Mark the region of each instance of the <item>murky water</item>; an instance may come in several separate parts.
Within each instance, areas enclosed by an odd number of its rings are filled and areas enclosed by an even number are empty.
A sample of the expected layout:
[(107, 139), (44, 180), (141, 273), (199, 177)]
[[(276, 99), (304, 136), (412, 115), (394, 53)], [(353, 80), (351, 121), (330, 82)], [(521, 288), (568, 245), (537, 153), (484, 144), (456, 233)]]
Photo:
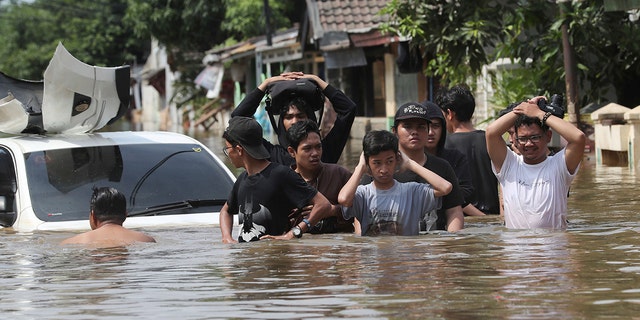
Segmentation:
[[(222, 245), (218, 228), (158, 229), (143, 230), (156, 238), (159, 243), (138, 245), (118, 250), (92, 250), (57, 246), (58, 242), (72, 234), (61, 232), (14, 233), (0, 230), (0, 304), (4, 318), (21, 319), (43, 318), (66, 319), (130, 319), (134, 318), (191, 319), (231, 318), (244, 319), (346, 318), (413, 319), (536, 319), (635, 318), (640, 310), (640, 201), (638, 196), (639, 178), (624, 168), (596, 167), (593, 158), (585, 161), (572, 187), (569, 203), (570, 228), (567, 232), (511, 231), (502, 228), (497, 217), (468, 219), (464, 230), (456, 234), (440, 233), (411, 237), (356, 237), (349, 235), (305, 235), (302, 239), (285, 242), (264, 241), (248, 244)], [(217, 153), (220, 149), (220, 140), (205, 138), (205, 142)]]

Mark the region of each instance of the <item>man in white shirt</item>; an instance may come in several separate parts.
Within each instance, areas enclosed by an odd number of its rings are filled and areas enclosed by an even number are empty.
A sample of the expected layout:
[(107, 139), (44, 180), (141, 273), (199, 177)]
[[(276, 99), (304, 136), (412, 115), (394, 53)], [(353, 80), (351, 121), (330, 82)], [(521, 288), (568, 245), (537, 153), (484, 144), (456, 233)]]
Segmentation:
[[(522, 229), (544, 228), (551, 229), (566, 229), (567, 203), (567, 194), (571, 183), (576, 175), (583, 157), (586, 137), (583, 132), (571, 124), (541, 109), (536, 103), (545, 97), (536, 97), (522, 103), (506, 114), (499, 118), (486, 129), (487, 147), (492, 164), (492, 168), (501, 186), (503, 194), (505, 223), (507, 228)], [(549, 157), (547, 146), (551, 139), (552, 133), (549, 128), (562, 136), (567, 142), (566, 147), (553, 156)], [(519, 155), (507, 148), (502, 136), (510, 127), (515, 127), (515, 142), (521, 154)]]

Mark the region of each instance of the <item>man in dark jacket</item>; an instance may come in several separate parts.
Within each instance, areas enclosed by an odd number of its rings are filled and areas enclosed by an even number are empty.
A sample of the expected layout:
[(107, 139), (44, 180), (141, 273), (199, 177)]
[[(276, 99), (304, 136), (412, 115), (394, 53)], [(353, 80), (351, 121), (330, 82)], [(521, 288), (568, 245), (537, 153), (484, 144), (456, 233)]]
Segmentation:
[[(264, 80), (259, 86), (245, 97), (231, 114), (232, 118), (238, 116), (252, 117), (271, 85), (279, 81), (287, 81), (303, 79), (308, 79), (315, 82), (332, 105), (336, 115), (335, 121), (325, 129), (321, 128), (323, 153), (322, 161), (326, 163), (337, 163), (347, 142), (355, 116), (356, 104), (342, 92), (329, 84), (316, 75), (299, 72), (288, 72)], [(317, 120), (313, 110), (323, 109), (324, 106), (311, 105), (312, 102), (294, 97), (283, 105), (272, 106), (270, 110), (279, 110), (278, 114), (270, 114), (270, 116), (279, 116), (277, 125), (274, 129), (278, 137), (279, 145), (275, 145), (264, 139), (263, 143), (271, 155), (270, 161), (290, 165), (295, 161), (288, 153), (286, 148), (289, 144), (286, 137), (286, 132), (295, 122), (306, 119)]]

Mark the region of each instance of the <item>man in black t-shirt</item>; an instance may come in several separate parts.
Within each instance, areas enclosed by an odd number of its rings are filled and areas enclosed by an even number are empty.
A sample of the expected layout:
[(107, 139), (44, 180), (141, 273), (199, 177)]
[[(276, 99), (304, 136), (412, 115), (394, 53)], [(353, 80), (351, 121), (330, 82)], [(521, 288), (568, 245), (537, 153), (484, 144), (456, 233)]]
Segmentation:
[(442, 91), (436, 98), (436, 104), (443, 110), (447, 124), (447, 130), (450, 134), (446, 136), (445, 148), (456, 149), (466, 155), (470, 168), (474, 191), (472, 203), (476, 208), (486, 214), (501, 214), (498, 191), (498, 183), (492, 170), (489, 156), (486, 145), (485, 131), (475, 129), (472, 122), (473, 114), (475, 110), (475, 99), (467, 86), (457, 85), (450, 89)]
[[(225, 142), (224, 152), (236, 167), (242, 167), (246, 170), (237, 179), (226, 203), (220, 213), (220, 225), (223, 243), (230, 243), (236, 242), (232, 236), (233, 214), (242, 214), (242, 226), (237, 241), (244, 242), (254, 241), (266, 238), (277, 239), (290, 239), (294, 237), (300, 238), (303, 232), (308, 231), (311, 226), (330, 214), (331, 206), (328, 200), (320, 193), (310, 186), (297, 174), (288, 167), (268, 161), (269, 153), (262, 144), (262, 128), (255, 119), (246, 117), (234, 117), (229, 122), (229, 126), (225, 131), (223, 135)], [(290, 228), (288, 216), (295, 210), (299, 210), (308, 205), (313, 205), (309, 218)]]

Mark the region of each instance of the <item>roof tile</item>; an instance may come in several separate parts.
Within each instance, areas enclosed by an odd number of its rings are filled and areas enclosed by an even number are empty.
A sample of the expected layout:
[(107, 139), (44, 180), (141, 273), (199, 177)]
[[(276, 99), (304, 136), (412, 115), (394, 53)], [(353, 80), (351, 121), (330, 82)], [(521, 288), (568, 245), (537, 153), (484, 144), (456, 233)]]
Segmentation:
[(325, 31), (344, 31), (363, 30), (377, 28), (382, 22), (386, 21), (387, 17), (376, 15), (384, 7), (389, 0), (318, 0), (317, 3), (320, 19), (320, 23)]

